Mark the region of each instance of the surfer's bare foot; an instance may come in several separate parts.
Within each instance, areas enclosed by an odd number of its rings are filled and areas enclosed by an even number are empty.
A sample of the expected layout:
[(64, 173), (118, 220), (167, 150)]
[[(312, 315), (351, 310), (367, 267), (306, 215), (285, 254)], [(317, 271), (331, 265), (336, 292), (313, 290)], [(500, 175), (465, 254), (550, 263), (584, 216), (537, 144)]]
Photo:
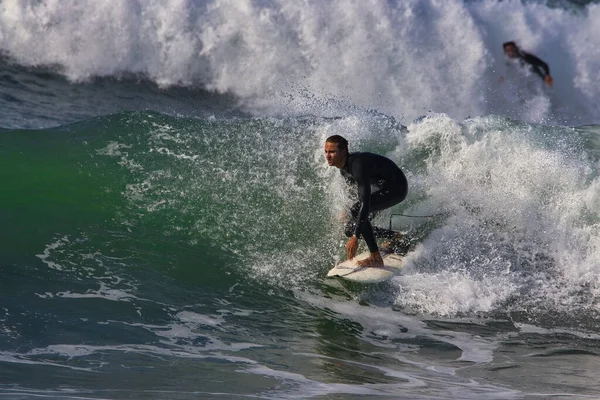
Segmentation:
[(357, 266), (358, 265), (362, 267), (380, 267), (378, 268), (384, 267), (384, 263), (380, 253), (378, 252), (373, 252), (375, 253), (371, 253), (369, 257), (368, 257), (363, 260), (357, 262)]
[(386, 241), (381, 244), (381, 250), (386, 253), (388, 253), (392, 252), (403, 243), (404, 234), (398, 232), (395, 236)]

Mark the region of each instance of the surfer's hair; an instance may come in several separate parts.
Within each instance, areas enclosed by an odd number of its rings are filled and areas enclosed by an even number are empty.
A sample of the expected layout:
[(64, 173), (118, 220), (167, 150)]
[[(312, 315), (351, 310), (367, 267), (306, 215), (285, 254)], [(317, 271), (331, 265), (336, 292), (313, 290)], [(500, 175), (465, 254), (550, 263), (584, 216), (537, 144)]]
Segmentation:
[(347, 153), (348, 151), (348, 141), (343, 137), (339, 135), (333, 135), (329, 137), (328, 137), (326, 141), (327, 142), (333, 143), (337, 144), (338, 149), (341, 150), (346, 150)]

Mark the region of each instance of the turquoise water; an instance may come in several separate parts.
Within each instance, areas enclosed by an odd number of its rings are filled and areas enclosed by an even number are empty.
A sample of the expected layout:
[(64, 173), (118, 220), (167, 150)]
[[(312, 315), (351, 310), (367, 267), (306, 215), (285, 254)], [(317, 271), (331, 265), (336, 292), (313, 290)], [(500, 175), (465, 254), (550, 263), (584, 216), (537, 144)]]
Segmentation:
[[(600, 252), (598, 103), (591, 74), (598, 58), (586, 42), (564, 47), (562, 59), (547, 50), (564, 44), (563, 37), (583, 38), (597, 26), (598, 4), (511, 2), (387, 3), (306, 3), (304, 9), (290, 2), (245, 3), (245, 8), (221, 2), (91, 4), (56, 7), (53, 3), (4, 1), (0, 9), (0, 105), (0, 335), (0, 398), (116, 399), (305, 399), (473, 399), (596, 398), (597, 394)], [(403, 274), (377, 286), (345, 285), (323, 277), (344, 255), (343, 214), (354, 195), (323, 157), (323, 141), (333, 133), (348, 137), (352, 151), (373, 151), (391, 157), (406, 173), (411, 188), (406, 201), (378, 217), (375, 223), (405, 232), (418, 242), (407, 256)], [(492, 15), (503, 15), (524, 32), (523, 42), (550, 61), (557, 86), (550, 90), (526, 74), (511, 77), (530, 91), (512, 91), (496, 86), (497, 42), (506, 33)], [(460, 65), (451, 60), (465, 38), (474, 46)], [(447, 64), (442, 71), (418, 49), (435, 50)], [(419, 33), (426, 25), (440, 33), (424, 41)], [(534, 32), (562, 32), (539, 42)], [(451, 77), (467, 84), (439, 89)], [(197, 59), (189, 56), (188, 49), (203, 49)], [(440, 47), (444, 35), (456, 41)], [(237, 67), (254, 63), (253, 73)], [(319, 17), (331, 27), (323, 32)], [(331, 18), (344, 10), (346, 18)]]
[[(225, 118), (184, 118), (146, 111), (117, 113), (55, 128), (2, 131), (2, 179), (8, 189), (2, 195), (3, 330), (6, 340), (2, 349), (3, 393), (18, 398), (40, 395), (66, 398), (70, 396), (164, 398), (257, 396), (263, 398), (397, 396), (434, 398), (459, 389), (461, 397), (521, 398), (526, 391), (546, 393), (541, 383), (510, 384), (520, 368), (548, 369), (547, 359), (563, 370), (585, 358), (595, 363), (596, 300), (590, 279), (597, 274), (594, 251), (596, 154), (593, 142), (597, 128), (574, 129), (518, 123), (502, 117), (477, 118), (460, 123), (435, 114), (405, 128), (382, 116), (362, 116), (360, 132), (377, 131), (362, 138), (365, 148), (386, 149), (400, 160), (412, 183), (411, 195), (395, 212), (413, 216), (444, 212), (437, 220), (394, 216), (394, 227), (428, 237), (407, 257), (406, 273), (383, 285), (346, 287), (324, 281), (325, 272), (342, 256), (343, 235), (336, 215), (347, 201), (338, 175), (324, 166), (320, 145), (330, 128), (357, 123), (355, 119), (229, 117)], [(591, 394), (595, 387), (588, 381), (580, 389)], [(523, 160), (523, 153), (538, 155)]]

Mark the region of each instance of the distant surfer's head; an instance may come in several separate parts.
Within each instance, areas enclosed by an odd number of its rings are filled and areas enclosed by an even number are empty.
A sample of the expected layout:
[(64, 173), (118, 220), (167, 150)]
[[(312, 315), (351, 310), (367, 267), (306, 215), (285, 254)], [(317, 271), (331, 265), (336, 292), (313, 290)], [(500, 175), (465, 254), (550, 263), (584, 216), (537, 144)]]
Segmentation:
[(511, 41), (503, 43), (503, 48), (505, 53), (508, 57), (513, 58), (517, 57), (519, 51), (518, 47), (514, 41)]
[(339, 135), (334, 135), (326, 139), (325, 145), (325, 154), (328, 165), (337, 167), (341, 169), (344, 165), (348, 152), (348, 141), (343, 137)]

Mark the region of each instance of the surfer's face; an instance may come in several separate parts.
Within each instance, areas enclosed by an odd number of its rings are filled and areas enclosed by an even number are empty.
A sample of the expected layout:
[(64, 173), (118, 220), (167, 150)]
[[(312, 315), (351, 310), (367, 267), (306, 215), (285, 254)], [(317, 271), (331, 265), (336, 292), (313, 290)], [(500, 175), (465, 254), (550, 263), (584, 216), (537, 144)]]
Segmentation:
[(509, 58), (513, 58), (517, 57), (517, 49), (515, 46), (511, 45), (508, 45), (504, 47), (504, 51), (507, 57), (508, 56)]
[(338, 144), (329, 142), (325, 142), (325, 156), (329, 166), (334, 166), (340, 168), (344, 166), (346, 152), (338, 148)]

